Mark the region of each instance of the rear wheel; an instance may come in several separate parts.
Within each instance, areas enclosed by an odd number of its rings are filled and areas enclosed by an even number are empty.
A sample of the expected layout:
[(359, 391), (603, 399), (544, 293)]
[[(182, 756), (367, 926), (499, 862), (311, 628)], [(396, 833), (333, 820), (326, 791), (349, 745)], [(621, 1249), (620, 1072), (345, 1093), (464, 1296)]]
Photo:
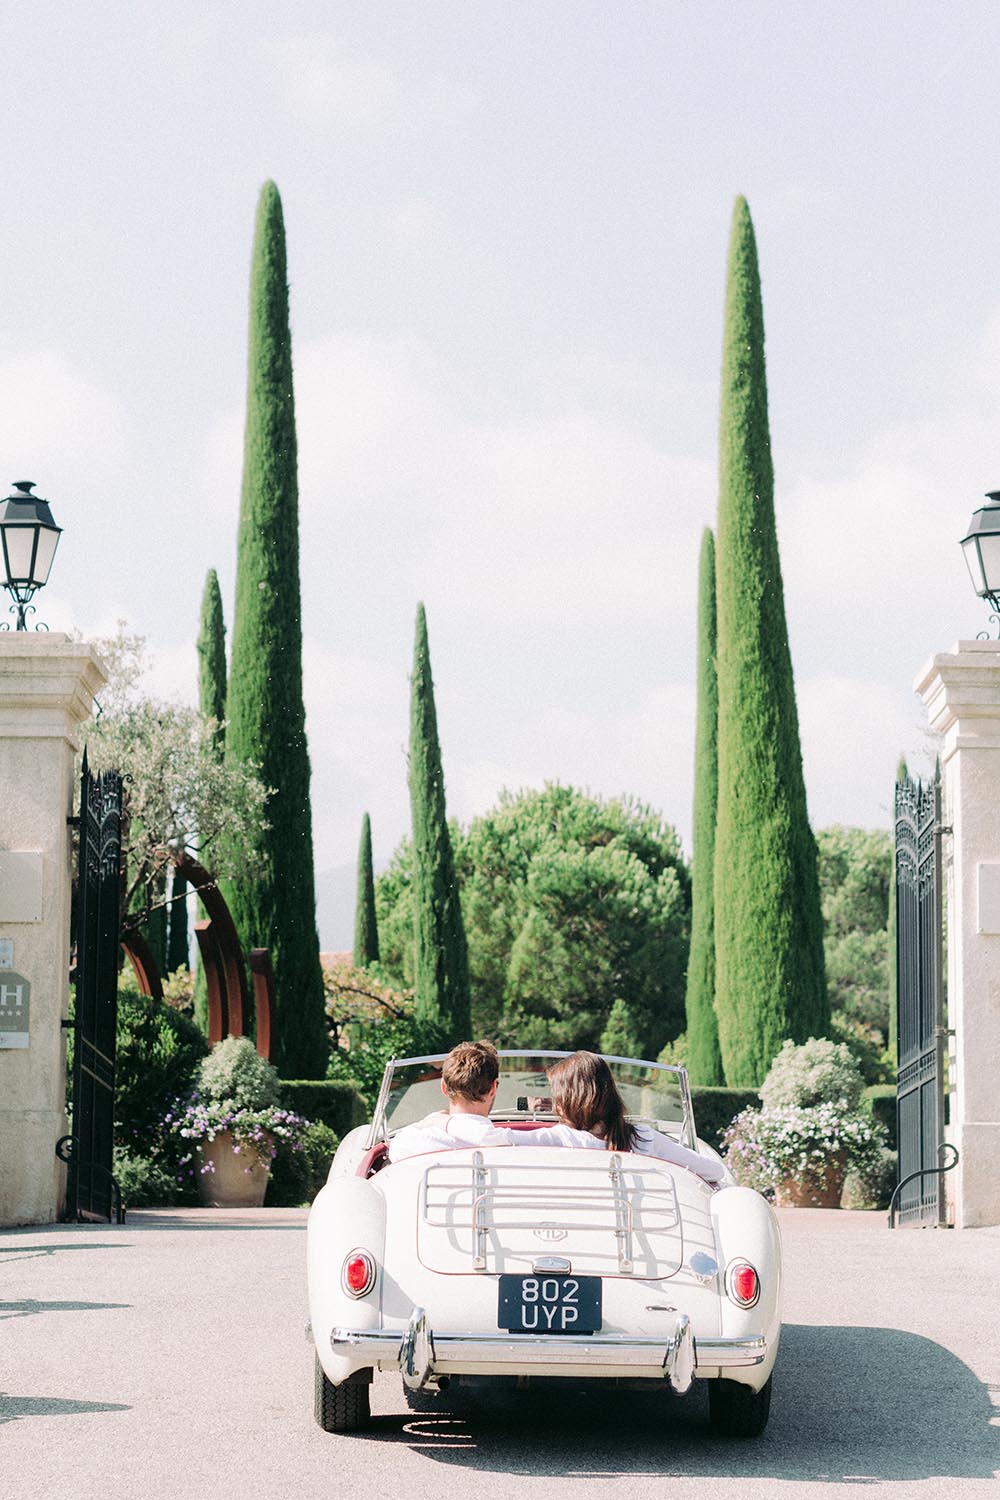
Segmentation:
[(326, 1433), (343, 1433), (359, 1430), (367, 1425), (370, 1418), (370, 1385), (365, 1381), (354, 1380), (335, 1386), (327, 1377), (317, 1356), (315, 1361), (314, 1406), (315, 1420)]
[(713, 1428), (722, 1436), (736, 1438), (752, 1438), (761, 1434), (768, 1423), (773, 1377), (769, 1378), (759, 1392), (727, 1378), (708, 1381), (710, 1417)]

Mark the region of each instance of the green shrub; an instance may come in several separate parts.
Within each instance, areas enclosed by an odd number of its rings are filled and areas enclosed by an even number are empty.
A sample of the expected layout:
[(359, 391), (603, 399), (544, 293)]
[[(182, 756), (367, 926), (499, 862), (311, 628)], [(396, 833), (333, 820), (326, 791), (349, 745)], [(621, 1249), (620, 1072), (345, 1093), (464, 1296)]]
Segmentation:
[(847, 1046), (827, 1039), (812, 1038), (800, 1045), (786, 1039), (774, 1060), (760, 1090), (761, 1101), (767, 1110), (788, 1106), (807, 1108), (827, 1103), (836, 1103), (846, 1110), (856, 1110), (864, 1087), (862, 1075)]
[(208, 1048), (203, 1035), (188, 1018), (168, 1006), (129, 990), (118, 995), (116, 1078), (115, 1090), (116, 1140), (130, 1158), (151, 1158), (162, 1148), (166, 1135), (161, 1124), (174, 1099), (186, 1093)]
[(747, 1108), (759, 1104), (759, 1096), (756, 1090), (732, 1088), (717, 1086), (692, 1087), (692, 1101), (697, 1132), (700, 1138), (717, 1150), (721, 1149), (722, 1136), (737, 1115)]
[(860, 1168), (850, 1170), (846, 1175), (841, 1204), (844, 1209), (884, 1209), (888, 1207), (897, 1179), (898, 1166), (896, 1152), (885, 1147), (876, 1159)]
[(897, 1131), (896, 1088), (894, 1084), (882, 1084), (866, 1088), (862, 1098), (862, 1104), (885, 1128), (890, 1146), (893, 1151), (898, 1149)]
[(364, 1025), (349, 1051), (337, 1049), (330, 1053), (326, 1077), (351, 1083), (360, 1090), (373, 1107), (377, 1098), (386, 1064), (391, 1057), (423, 1056), (448, 1050), (444, 1042), (444, 1034), (434, 1022), (422, 1022), (413, 1017), (384, 1018)]
[(282, 1104), (288, 1109), (310, 1120), (322, 1123), (328, 1127), (341, 1139), (353, 1128), (368, 1121), (370, 1112), (365, 1099), (353, 1082), (340, 1079), (281, 1081)]
[(336, 1133), (322, 1122), (309, 1123), (302, 1133), (296, 1146), (284, 1140), (277, 1140), (265, 1201), (269, 1207), (301, 1206), (309, 1204), (325, 1183), (333, 1157), (339, 1143)]
[(197, 1091), (203, 1101), (232, 1104), (234, 1110), (258, 1111), (279, 1105), (280, 1085), (277, 1070), (258, 1053), (252, 1041), (246, 1037), (236, 1038), (228, 1037), (215, 1045), (201, 1064), (196, 1085)]
[(185, 1196), (178, 1185), (176, 1178), (163, 1159), (135, 1156), (117, 1146), (114, 1153), (113, 1174), (121, 1192), (123, 1205), (126, 1209), (173, 1206)]

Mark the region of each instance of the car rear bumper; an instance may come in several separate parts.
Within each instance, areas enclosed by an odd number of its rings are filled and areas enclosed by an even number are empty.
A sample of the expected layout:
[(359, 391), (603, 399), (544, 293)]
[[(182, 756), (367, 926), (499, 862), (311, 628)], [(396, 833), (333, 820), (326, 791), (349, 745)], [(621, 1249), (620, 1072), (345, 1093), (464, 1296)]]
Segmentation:
[(414, 1308), (406, 1330), (357, 1330), (334, 1326), (329, 1344), (339, 1363), (346, 1360), (352, 1370), (365, 1367), (399, 1368), (408, 1387), (417, 1390), (438, 1377), (456, 1374), (495, 1374), (580, 1375), (596, 1377), (643, 1377), (666, 1380), (678, 1394), (687, 1390), (696, 1375), (716, 1375), (729, 1369), (759, 1365), (767, 1359), (768, 1341), (764, 1336), (736, 1339), (695, 1339), (688, 1316), (680, 1313), (669, 1336), (655, 1336), (492, 1333), (434, 1332), (422, 1308)]

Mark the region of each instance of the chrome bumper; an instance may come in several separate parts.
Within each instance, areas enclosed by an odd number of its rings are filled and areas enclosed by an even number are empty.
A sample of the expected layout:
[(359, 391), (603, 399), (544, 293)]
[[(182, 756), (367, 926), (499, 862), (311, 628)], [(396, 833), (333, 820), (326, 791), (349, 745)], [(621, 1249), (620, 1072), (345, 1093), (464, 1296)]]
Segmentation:
[(365, 1364), (399, 1367), (408, 1388), (418, 1390), (437, 1376), (460, 1372), (466, 1367), (488, 1368), (498, 1374), (522, 1372), (534, 1365), (593, 1368), (596, 1375), (609, 1366), (638, 1373), (658, 1371), (680, 1395), (689, 1388), (699, 1366), (712, 1369), (754, 1366), (763, 1362), (767, 1354), (766, 1338), (694, 1340), (688, 1315), (679, 1313), (670, 1336), (634, 1336), (613, 1334), (567, 1335), (453, 1332), (433, 1333), (423, 1308), (414, 1308), (406, 1330), (354, 1330), (335, 1326), (329, 1340), (334, 1353), (350, 1353)]

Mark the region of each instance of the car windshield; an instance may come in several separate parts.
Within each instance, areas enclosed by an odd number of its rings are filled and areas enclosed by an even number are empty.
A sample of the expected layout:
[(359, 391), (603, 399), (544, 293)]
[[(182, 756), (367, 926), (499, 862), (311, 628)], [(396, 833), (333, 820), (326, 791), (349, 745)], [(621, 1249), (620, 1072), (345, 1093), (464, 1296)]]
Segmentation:
[[(645, 1122), (693, 1147), (696, 1138), (686, 1070), (646, 1061), (605, 1056), (631, 1120)], [(386, 1068), (369, 1137), (370, 1146), (446, 1105), (439, 1086), (446, 1053), (426, 1057), (391, 1060)], [(502, 1051), (499, 1055), (500, 1070), (498, 1092), (490, 1115), (495, 1122), (556, 1120), (549, 1096), (547, 1069), (569, 1052)]]

